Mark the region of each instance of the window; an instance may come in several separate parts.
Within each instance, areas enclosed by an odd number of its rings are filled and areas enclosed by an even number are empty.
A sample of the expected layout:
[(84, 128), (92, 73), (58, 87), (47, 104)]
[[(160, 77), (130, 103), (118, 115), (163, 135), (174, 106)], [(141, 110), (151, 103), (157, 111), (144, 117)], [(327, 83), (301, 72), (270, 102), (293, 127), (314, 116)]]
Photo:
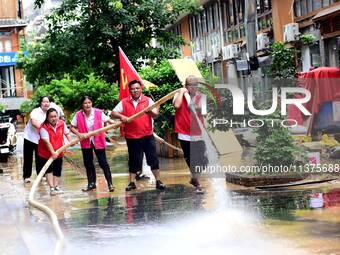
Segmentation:
[[(297, 17), (305, 15), (312, 12), (313, 11), (326, 7), (337, 1), (335, 0), (295, 0), (294, 5), (295, 16)], [(261, 0), (257, 0), (259, 1)]]
[[(170, 31), (170, 33), (171, 33), (177, 36), (181, 36), (181, 24), (177, 24), (179, 25), (175, 25)], [(24, 44), (25, 43), (24, 38), (20, 38), (20, 40), (24, 40), (19, 42)]]
[(264, 30), (269, 28), (272, 27), (272, 18), (271, 9), (272, 7), (271, 0), (257, 0), (257, 26), (258, 31)]
[(264, 0), (264, 6), (265, 12), (270, 11), (272, 9), (271, 6), (271, 0)]
[(313, 10), (316, 10), (322, 8), (322, 0), (313, 0)]
[(205, 12), (206, 16), (205, 14), (206, 19), (207, 23), (206, 21), (207, 25), (206, 25), (207, 27), (207, 31), (205, 32), (211, 31), (213, 28), (212, 19), (211, 10), (211, 6), (205, 9)]
[(244, 22), (245, 5), (245, 2), (243, 1), (237, 1), (237, 7), (238, 21), (239, 23)]
[(213, 4), (211, 7), (211, 12), (210, 10), (211, 15), (211, 19), (212, 27), (213, 30), (216, 29), (216, 18), (219, 18), (215, 16), (215, 7)]
[(235, 25), (235, 20), (234, 20), (235, 18), (234, 13), (233, 0), (229, 0), (228, 10), (229, 16), (229, 22), (228, 27), (230, 27), (234, 25)]
[(330, 0), (323, 0), (323, 7), (329, 6), (330, 4)]
[(309, 13), (313, 11), (313, 0), (307, 0), (307, 12)]
[(218, 3), (215, 3), (214, 13), (213, 17), (214, 17), (215, 28), (216, 28), (220, 27), (219, 20), (220, 20), (219, 17), (220, 16), (219, 13), (219, 7)]
[(301, 0), (301, 15), (303, 15), (307, 14), (307, 4), (306, 0)]
[(6, 40), (5, 43), (5, 52), (11, 52), (12, 50), (12, 44), (10, 40)]
[(272, 9), (271, 4), (271, 0), (257, 0), (257, 11), (258, 13), (262, 13), (270, 11)]
[[(246, 36), (246, 30), (244, 22), (245, 22), (245, 0), (227, 0), (223, 6), (223, 10), (225, 22), (226, 31), (225, 37), (227, 42), (237, 41)], [(272, 0), (257, 0), (257, 5), (258, 31), (271, 28), (272, 24), (272, 15), (271, 11), (272, 5)]]
[(194, 37), (197, 37), (199, 34), (199, 20), (198, 16), (194, 16), (193, 28), (194, 30)]
[(189, 17), (189, 31), (190, 39), (194, 38), (193, 37), (192, 28), (192, 17)]
[(22, 1), (20, 0), (18, 0), (18, 6), (17, 4), (18, 8), (18, 11), (17, 12), (18, 18), (22, 18), (22, 13), (21, 8), (22, 10)]
[(298, 17), (302, 15), (301, 13), (301, 9), (300, 2), (295, 2), (294, 6), (295, 16)]
[(316, 45), (314, 45), (310, 47), (310, 53), (311, 61), (311, 65), (315, 67), (320, 67), (321, 65), (321, 59), (319, 47)]
[(2, 97), (9, 97), (16, 96), (15, 81), (15, 75), (14, 66), (6, 66), (0, 68), (0, 80), (2, 81), (0, 85), (0, 92), (2, 95)]
[(193, 16), (191, 16), (189, 20), (189, 30), (191, 39), (195, 38), (197, 36), (196, 33), (195, 21), (195, 17)]

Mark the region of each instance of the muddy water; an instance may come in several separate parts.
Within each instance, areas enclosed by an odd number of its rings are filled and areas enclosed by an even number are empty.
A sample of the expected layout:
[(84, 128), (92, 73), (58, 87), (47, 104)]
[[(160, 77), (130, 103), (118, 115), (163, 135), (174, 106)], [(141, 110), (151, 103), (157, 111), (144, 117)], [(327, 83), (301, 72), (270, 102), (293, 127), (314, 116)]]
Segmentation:
[[(66, 238), (66, 244), (62, 254), (83, 254), (104, 253), (127, 254), (289, 254), (340, 254), (340, 185), (336, 182), (322, 185), (292, 190), (258, 191), (224, 183), (224, 179), (205, 179), (202, 184), (206, 189), (205, 195), (196, 195), (188, 183), (189, 177), (184, 161), (180, 159), (173, 160), (162, 159), (163, 180), (169, 186), (165, 192), (156, 192), (153, 181), (142, 181), (137, 183), (138, 188), (137, 192), (125, 193), (124, 189), (127, 183), (127, 172), (126, 149), (123, 145), (108, 151), (108, 157), (113, 173), (113, 181), (117, 191), (109, 194), (101, 170), (98, 170), (98, 188), (96, 192), (84, 193), (79, 190), (87, 184), (79, 150), (75, 149), (65, 162), (62, 187), (66, 193), (58, 196), (50, 197), (46, 183), (40, 184), (36, 198), (52, 208), (56, 213)], [(0, 250), (6, 249), (9, 254), (53, 254), (54, 234), (45, 215), (35, 209), (29, 209), (25, 201), (31, 185), (23, 185), (21, 180), (22, 156), (19, 149), (16, 156), (11, 158), (8, 163), (0, 163), (0, 167), (5, 171), (0, 177), (1, 188), (0, 197), (2, 205), (0, 213), (7, 216), (0, 219), (0, 231), (1, 235)]]

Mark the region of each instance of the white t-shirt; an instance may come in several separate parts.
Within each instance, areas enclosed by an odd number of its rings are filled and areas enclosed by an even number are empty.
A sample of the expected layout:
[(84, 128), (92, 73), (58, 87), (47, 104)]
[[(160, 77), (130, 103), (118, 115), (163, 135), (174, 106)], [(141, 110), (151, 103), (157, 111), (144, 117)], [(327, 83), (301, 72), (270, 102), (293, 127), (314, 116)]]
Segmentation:
[[(94, 110), (92, 107), (90, 115), (87, 118), (87, 115), (83, 112), (82, 112), (85, 118), (85, 123), (87, 127), (88, 131), (88, 132), (93, 131), (94, 121)], [(77, 127), (77, 115), (75, 114), (71, 122), (71, 125), (75, 127)], [(110, 118), (102, 112), (102, 120), (103, 124), (107, 122)]]
[(38, 144), (39, 140), (39, 135), (37, 130), (32, 124), (32, 119), (37, 120), (40, 124), (44, 122), (46, 117), (46, 113), (40, 107), (33, 109), (31, 113), (30, 114), (30, 118), (24, 130), (24, 139), (28, 140), (33, 143)]
[[(123, 106), (122, 101), (120, 101), (113, 110), (115, 112), (122, 113), (123, 111)], [(135, 109), (136, 111), (137, 106), (141, 99), (141, 95), (137, 100), (133, 100), (131, 96), (130, 97), (130, 101), (131, 99)], [(149, 97), (149, 102), (148, 107), (153, 104), (154, 104), (154, 101), (150, 98)], [(152, 123), (152, 128), (154, 124), (154, 120), (152, 117), (151, 119)]]
[[(41, 128), (40, 131), (40, 135), (41, 139), (44, 139), (49, 140), (50, 138), (47, 130), (43, 128)], [(69, 130), (66, 125), (66, 123), (64, 123), (64, 135), (65, 135), (69, 134)], [(54, 126), (54, 132), (56, 132), (56, 130), (57, 124), (55, 128)]]
[[(90, 115), (87, 118), (87, 116), (83, 111), (82, 114), (84, 114), (85, 122), (88, 132), (89, 132), (93, 131), (94, 121), (94, 110), (92, 107)], [(109, 121), (110, 118), (102, 112), (102, 125), (108, 121)], [(77, 127), (77, 115), (75, 114), (71, 122), (71, 124), (73, 127)], [(89, 139), (93, 142), (93, 136)]]
[(53, 102), (52, 103), (51, 101), (50, 106), (49, 108), (53, 108), (57, 110), (57, 113), (59, 118), (64, 117), (64, 113), (61, 107), (56, 104)]

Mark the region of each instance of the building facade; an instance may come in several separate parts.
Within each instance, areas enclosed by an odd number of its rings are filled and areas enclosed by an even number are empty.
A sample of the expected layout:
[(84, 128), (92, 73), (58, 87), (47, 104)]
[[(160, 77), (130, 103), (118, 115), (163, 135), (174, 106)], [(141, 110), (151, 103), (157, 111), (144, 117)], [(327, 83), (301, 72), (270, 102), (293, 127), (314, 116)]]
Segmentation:
[[(231, 82), (237, 83), (240, 87), (245, 89), (246, 78), (248, 73), (247, 50), (246, 21), (246, 16), (247, 0), (211, 0), (209, 1), (201, 1), (201, 11), (197, 14), (187, 14), (180, 18), (178, 22), (171, 27), (170, 31), (180, 33), (189, 47), (190, 51), (188, 51), (188, 46), (184, 46), (182, 50), (183, 57), (190, 57), (196, 61), (203, 61), (211, 66), (212, 73), (220, 78), (220, 82), (226, 83)], [(256, 32), (251, 36), (253, 41), (257, 44), (257, 55), (260, 59), (260, 66), (266, 65), (265, 50), (274, 40), (283, 40), (283, 26), (294, 21), (293, 13), (289, 12), (293, 6), (293, 0), (254, 0), (256, 3), (255, 20)], [(262, 73), (261, 68), (259, 73)]]
[(315, 41), (313, 45), (302, 47), (302, 65), (301, 69), (304, 71), (308, 71), (311, 67), (326, 66), (340, 67), (340, 57), (339, 53), (340, 43), (340, 0), (295, 0), (294, 7), (294, 21), (299, 24), (299, 30), (300, 34), (313, 34), (315, 37)]
[(6, 110), (18, 110), (21, 104), (27, 96), (27, 92), (24, 85), (24, 78), (23, 71), (16, 68), (16, 64), (18, 56), (25, 38), (24, 35), (24, 29), (27, 25), (23, 17), (23, 9), (21, 0), (0, 0), (0, 102), (6, 106)]
[[(181, 34), (187, 44), (182, 49), (182, 56), (191, 58), (197, 61), (203, 61), (210, 65), (213, 73), (220, 77), (220, 82), (228, 83), (233, 82), (245, 90), (250, 67), (247, 62), (247, 41), (256, 40), (256, 54), (260, 63), (258, 74), (262, 79), (258, 88), (259, 95), (266, 90), (266, 82), (265, 71), (270, 62), (266, 50), (270, 44), (276, 41), (286, 42), (294, 48), (294, 43), (303, 34), (314, 34), (316, 39), (314, 44), (302, 47), (302, 60), (301, 71), (307, 71), (312, 66), (339, 66), (339, 49), (340, 43), (339, 31), (340, 9), (338, 0), (210, 0), (201, 2), (201, 11), (197, 14), (188, 14), (181, 16), (177, 23), (170, 27), (170, 31)], [(246, 35), (246, 8), (250, 1), (256, 1), (255, 23), (256, 29), (253, 35)]]

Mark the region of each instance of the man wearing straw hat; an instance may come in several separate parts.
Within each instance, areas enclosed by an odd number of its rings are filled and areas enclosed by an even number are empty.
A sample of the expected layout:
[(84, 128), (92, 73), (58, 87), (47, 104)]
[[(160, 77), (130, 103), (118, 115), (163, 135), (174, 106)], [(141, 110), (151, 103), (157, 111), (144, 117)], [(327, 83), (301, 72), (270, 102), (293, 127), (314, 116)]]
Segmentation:
[(125, 191), (130, 191), (136, 189), (135, 180), (137, 172), (142, 170), (143, 152), (145, 153), (147, 163), (151, 168), (151, 170), (156, 180), (156, 189), (163, 190), (167, 187), (160, 181), (159, 161), (156, 152), (156, 146), (153, 134), (152, 118), (155, 118), (159, 113), (158, 108), (155, 108), (134, 121), (127, 123), (128, 117), (129, 117), (141, 111), (154, 103), (152, 99), (143, 95), (142, 92), (142, 85), (140, 81), (136, 80), (132, 80), (128, 85), (130, 94), (131, 96), (125, 98), (119, 102), (112, 112), (112, 117), (119, 119), (123, 123), (124, 135), (126, 139), (128, 149), (129, 161), (128, 159), (129, 171), (129, 183)]

